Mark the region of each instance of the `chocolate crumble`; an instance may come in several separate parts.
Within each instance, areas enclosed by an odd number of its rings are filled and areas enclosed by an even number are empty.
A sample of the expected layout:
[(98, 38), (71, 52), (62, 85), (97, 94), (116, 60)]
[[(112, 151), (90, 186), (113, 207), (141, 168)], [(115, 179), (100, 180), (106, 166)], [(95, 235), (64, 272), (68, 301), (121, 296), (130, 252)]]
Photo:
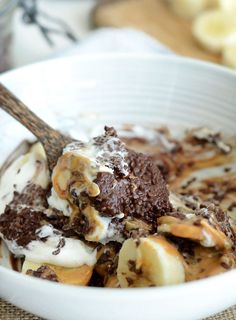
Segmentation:
[(89, 222), (86, 216), (82, 214), (81, 214), (74, 217), (71, 222), (65, 225), (64, 224), (63, 230), (65, 233), (72, 232), (76, 235), (83, 236), (89, 233), (91, 228), (91, 227), (89, 224)]
[(0, 215), (0, 231), (3, 235), (5, 239), (15, 241), (20, 246), (24, 247), (28, 245), (32, 241), (37, 239), (36, 230), (40, 228), (41, 226), (42, 213), (41, 212), (28, 207), (20, 207), (22, 206), (14, 207), (8, 205), (2, 215)]
[(47, 190), (43, 189), (41, 186), (33, 184), (28, 184), (21, 193), (19, 193), (15, 191), (13, 199), (10, 205), (12, 204), (16, 205), (20, 204), (21, 205), (25, 205), (35, 207), (42, 206), (46, 208), (48, 207), (48, 206), (46, 198)]
[(61, 238), (57, 246), (57, 249), (51, 253), (54, 255), (58, 255), (63, 247), (65, 246), (65, 239), (63, 238)]
[(45, 210), (44, 211), (45, 216), (44, 217), (47, 222), (52, 225), (55, 229), (62, 230), (63, 230), (63, 228), (69, 224), (69, 222), (70, 218), (63, 215), (59, 210), (50, 208)]
[(26, 274), (34, 277), (38, 278), (55, 282), (59, 282), (58, 278), (56, 274), (50, 267), (46, 266), (42, 266), (36, 270), (31, 270), (31, 269), (26, 272)]

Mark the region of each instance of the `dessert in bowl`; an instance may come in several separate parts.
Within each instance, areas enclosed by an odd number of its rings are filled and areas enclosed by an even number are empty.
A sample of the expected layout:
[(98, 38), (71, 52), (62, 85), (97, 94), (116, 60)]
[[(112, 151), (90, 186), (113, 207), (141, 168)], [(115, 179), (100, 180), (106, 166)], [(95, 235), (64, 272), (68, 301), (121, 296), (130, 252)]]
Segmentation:
[[(20, 281), (24, 281), (24, 293), (31, 292), (32, 296), (30, 305), (14, 299), (14, 303), (50, 319), (64, 319), (63, 311), (70, 306), (69, 318), (74, 319), (84, 313), (85, 302), (76, 304), (74, 298), (83, 296), (81, 301), (85, 301), (86, 295), (97, 296), (100, 306), (99, 312), (87, 311), (86, 319), (105, 317), (101, 307), (109, 300), (110, 310), (122, 301), (124, 308), (113, 313), (114, 320), (133, 309), (137, 299), (143, 302), (131, 316), (138, 318), (159, 316), (165, 319), (188, 319), (190, 310), (180, 311), (187, 302), (173, 302), (176, 310), (166, 310), (162, 300), (178, 295), (188, 296), (191, 290), (200, 305), (205, 300), (206, 294), (214, 294), (216, 303), (209, 301), (192, 316), (192, 320), (207, 315), (233, 303), (232, 289), (227, 291), (227, 301), (211, 288), (235, 280), (235, 238), (234, 227), (235, 205), (234, 167), (235, 157), (235, 142), (233, 124), (234, 74), (223, 69), (181, 59), (150, 57), (107, 57), (106, 66), (104, 57), (57, 60), (33, 67), (37, 75), (33, 89), (34, 95), (22, 94), (11, 73), (5, 75), (4, 82), (30, 106), (34, 106), (35, 97), (48, 97), (49, 104), (39, 103), (44, 107), (37, 108), (37, 102), (33, 109), (40, 114), (46, 114), (56, 126), (74, 136), (79, 141), (66, 146), (51, 174), (47, 168), (47, 161), (42, 147), (36, 142), (27, 142), (20, 146), (2, 167), (0, 192), (1, 202), (0, 230), (3, 240), (14, 256), (14, 267), (27, 276), (1, 268), (2, 275), (10, 273)], [(4, 115), (2, 119), (2, 134), (6, 133), (6, 140), (12, 141), (15, 134), (14, 126), (19, 130), (18, 139), (27, 138), (26, 132)], [(56, 67), (59, 62), (64, 79), (60, 81), (49, 77), (46, 89), (37, 85), (45, 75), (43, 69), (50, 67), (52, 72)], [(51, 307), (46, 310), (34, 301), (46, 290), (47, 300), (40, 298), (43, 305), (51, 303)], [(62, 299), (65, 293), (65, 301), (61, 301), (58, 311), (51, 310), (57, 298)], [(75, 80), (68, 90), (60, 91), (63, 86), (71, 77)], [(29, 67), (18, 71), (21, 77), (27, 81)], [(4, 248), (3, 263), (9, 266), (8, 251)], [(218, 94), (205, 84), (209, 82), (222, 91)], [(128, 85), (122, 72), (124, 68), (132, 81)], [(11, 289), (4, 290), (3, 297), (10, 299)], [(205, 71), (211, 71), (209, 79), (204, 80)], [(222, 97), (222, 92), (227, 96), (227, 104)], [(200, 296), (196, 297), (196, 290), (201, 290)], [(106, 124), (110, 126), (105, 128), (105, 133), (101, 128)], [(225, 119), (222, 115), (221, 105), (224, 109)], [(99, 63), (103, 68), (103, 74), (98, 67)], [(220, 79), (225, 79), (224, 84), (219, 84)], [(50, 80), (56, 81), (50, 88)], [(136, 287), (160, 287), (142, 289)], [(35, 282), (40, 284), (37, 292)], [(44, 281), (33, 278), (40, 278), (52, 281)], [(116, 70), (116, 80), (112, 75)], [(74, 285), (68, 286), (59, 283)]]

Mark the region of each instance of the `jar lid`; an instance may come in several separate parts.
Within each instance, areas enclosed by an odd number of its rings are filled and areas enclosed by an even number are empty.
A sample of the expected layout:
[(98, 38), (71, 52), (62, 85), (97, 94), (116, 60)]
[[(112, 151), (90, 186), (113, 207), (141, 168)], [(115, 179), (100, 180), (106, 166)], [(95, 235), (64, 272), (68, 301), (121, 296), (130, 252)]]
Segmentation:
[(0, 0), (0, 15), (6, 14), (7, 13), (15, 8), (18, 2), (18, 0)]

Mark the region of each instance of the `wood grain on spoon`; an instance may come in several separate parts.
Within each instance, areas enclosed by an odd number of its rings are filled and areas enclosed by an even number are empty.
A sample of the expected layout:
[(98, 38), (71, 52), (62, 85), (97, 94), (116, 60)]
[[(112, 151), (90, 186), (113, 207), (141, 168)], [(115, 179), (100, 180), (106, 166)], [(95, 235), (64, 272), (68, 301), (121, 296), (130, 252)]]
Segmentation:
[(37, 138), (42, 144), (45, 150), (47, 156), (49, 168), (52, 170), (55, 165), (57, 160), (62, 153), (63, 148), (69, 143), (73, 142), (73, 139), (62, 134), (58, 131), (52, 128), (35, 114), (22, 102), (4, 86), (0, 82), (0, 108), (1, 108), (13, 117), (34, 134)]

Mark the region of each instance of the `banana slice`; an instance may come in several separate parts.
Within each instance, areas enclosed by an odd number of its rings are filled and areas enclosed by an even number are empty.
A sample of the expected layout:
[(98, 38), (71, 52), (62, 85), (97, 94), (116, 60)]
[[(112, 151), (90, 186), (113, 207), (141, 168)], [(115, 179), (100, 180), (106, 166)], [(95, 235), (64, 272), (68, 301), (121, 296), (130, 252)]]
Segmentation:
[(10, 203), (13, 200), (15, 192), (22, 193), (25, 188), (29, 186), (29, 182), (33, 185), (37, 185), (46, 190), (50, 180), (49, 173), (47, 166), (46, 156), (43, 148), (40, 143), (35, 143), (31, 148), (28, 153), (20, 156), (11, 163), (3, 173), (2, 171), (0, 182), (0, 215), (4, 212), (6, 205)]
[(229, 12), (235, 12), (236, 14), (236, 1), (234, 0), (219, 0), (220, 9), (221, 7), (222, 9), (223, 10)]
[(210, 10), (212, 11), (207, 11), (198, 16), (195, 20), (193, 24), (193, 34), (197, 41), (206, 49), (211, 52), (216, 53), (221, 53), (225, 45), (230, 42), (235, 38), (236, 34), (236, 15), (231, 13), (226, 12), (221, 10)]
[(235, 44), (233, 44), (225, 46), (224, 50), (223, 51), (223, 61), (224, 65), (225, 65), (234, 69), (236, 69), (236, 41)]
[(202, 246), (207, 247), (218, 247), (216, 248), (221, 249), (230, 250), (232, 245), (231, 242), (224, 233), (220, 230), (210, 225), (206, 219), (201, 219), (197, 218), (187, 219), (182, 220), (174, 217), (168, 216), (163, 216), (158, 219), (158, 232), (169, 233), (177, 237), (188, 239), (199, 242)]
[[(58, 282), (72, 285), (83, 286), (87, 285), (92, 275), (93, 269), (93, 268), (87, 265), (84, 265), (80, 267), (74, 268), (67, 268), (48, 264), (36, 263), (26, 260), (25, 260), (22, 267), (22, 273), (32, 275), (34, 271), (44, 270), (48, 273), (46, 274), (42, 274), (42, 278), (47, 279), (48, 274), (50, 274), (50, 276), (54, 275), (54, 280), (55, 278)], [(51, 279), (49, 278), (48, 278), (49, 281)]]
[(169, 0), (170, 5), (173, 11), (180, 16), (184, 17), (185, 18), (192, 18), (194, 17), (207, 8), (212, 7), (214, 7), (218, 5), (218, 0)]
[(185, 274), (182, 257), (181, 256), (175, 247), (163, 238), (156, 236), (151, 236), (147, 238), (140, 238), (139, 240), (129, 239), (125, 241), (120, 251), (118, 264), (117, 275), (120, 286), (124, 288), (131, 287), (137, 287), (160, 286), (175, 284), (181, 283), (185, 281)]

